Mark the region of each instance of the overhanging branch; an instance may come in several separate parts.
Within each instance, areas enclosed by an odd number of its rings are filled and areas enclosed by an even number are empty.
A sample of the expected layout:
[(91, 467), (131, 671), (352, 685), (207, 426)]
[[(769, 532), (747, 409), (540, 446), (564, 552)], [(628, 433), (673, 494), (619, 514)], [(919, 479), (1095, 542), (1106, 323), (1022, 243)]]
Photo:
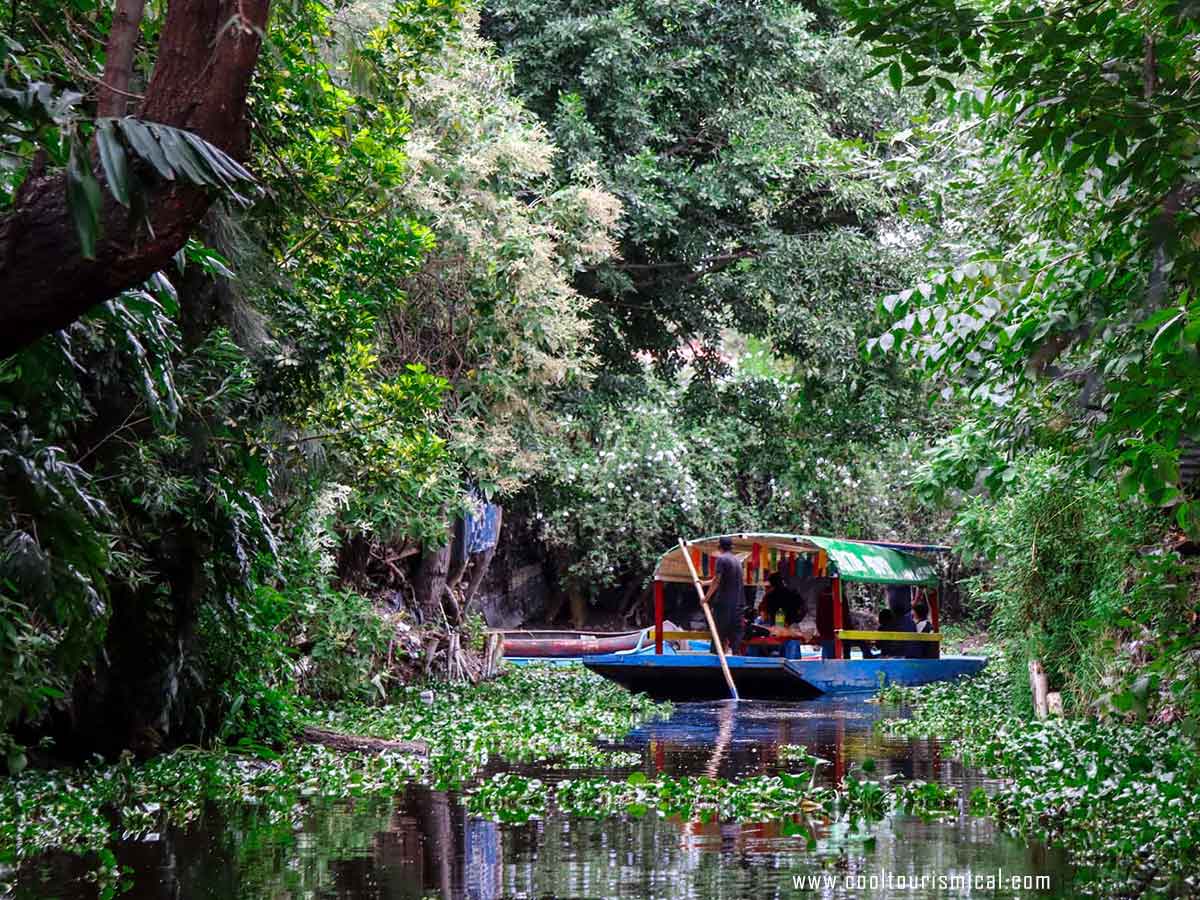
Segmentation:
[[(84, 259), (68, 205), (64, 175), (32, 172), (18, 192), (16, 205), (0, 219), (0, 357), (7, 357), (40, 338), (66, 326), (97, 305), (138, 284), (167, 265), (190, 236), (213, 200), (204, 189), (177, 181), (152, 181), (144, 194), (148, 228), (106, 194), (100, 216), (102, 234), (93, 259)], [(245, 120), (246, 97), (266, 27), (270, 0), (171, 0), (160, 37), (157, 61), (139, 118), (191, 131), (238, 159), (244, 156), (248, 137)]]

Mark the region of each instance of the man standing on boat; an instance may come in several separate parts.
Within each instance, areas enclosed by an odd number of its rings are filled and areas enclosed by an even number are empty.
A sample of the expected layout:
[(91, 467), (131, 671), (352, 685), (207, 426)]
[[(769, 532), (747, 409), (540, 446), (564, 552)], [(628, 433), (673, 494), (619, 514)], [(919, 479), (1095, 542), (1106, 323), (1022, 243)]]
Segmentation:
[(716, 556), (714, 577), (704, 597), (706, 603), (715, 596), (715, 601), (711, 605), (715, 624), (726, 653), (731, 654), (740, 642), (743, 625), (743, 606), (745, 602), (742, 563), (732, 551), (733, 543), (730, 537), (724, 536), (719, 539), (720, 553)]

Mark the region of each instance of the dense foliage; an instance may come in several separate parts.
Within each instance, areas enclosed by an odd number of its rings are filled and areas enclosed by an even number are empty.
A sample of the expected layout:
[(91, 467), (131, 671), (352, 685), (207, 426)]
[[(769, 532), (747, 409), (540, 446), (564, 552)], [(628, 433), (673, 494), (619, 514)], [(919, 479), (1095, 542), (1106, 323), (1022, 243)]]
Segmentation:
[(875, 238), (895, 206), (887, 190), (858, 173), (882, 152), (876, 133), (902, 119), (902, 104), (863, 76), (872, 62), (841, 29), (795, 3), (732, 4), (699, 0), (676, 4), (609, 2), (588, 4), (502, 0), (485, 4), (485, 30), (514, 62), (520, 91), (563, 148), (558, 163), (564, 171), (589, 172), (624, 205), (619, 257), (589, 268), (578, 280), (581, 290), (601, 301), (594, 307), (597, 348), (612, 372), (638, 373), (639, 353), (649, 353), (665, 374), (687, 362), (706, 375), (723, 371), (720, 335), (725, 327), (772, 339), (806, 377), (810, 398), (844, 382), (853, 401), (898, 384), (895, 371), (857, 366), (857, 341), (866, 337), (876, 292), (895, 282), (906, 255)]
[[(0, 568), (14, 697), (3, 708), (3, 725), (29, 730), (54, 712), (55, 730), (86, 747), (155, 749), (165, 741), (246, 734), (277, 739), (287, 727), (293, 632), (303, 599), (267, 589), (284, 574), (307, 579), (300, 592), (322, 589), (289, 546), (303, 539), (287, 523), (306, 520), (331, 474), (352, 472), (357, 489), (384, 493), (375, 521), (399, 522), (418, 536), (442, 530), (438, 511), (458, 490), (435, 421), (447, 384), (417, 366), (383, 373), (370, 349), (375, 322), (395, 298), (394, 277), (413, 272), (432, 241), (429, 231), (393, 205), (393, 192), (403, 173), (404, 97), (414, 69), (439, 48), (456, 21), (453, 4), (397, 5), (372, 28), (356, 31), (318, 4), (296, 4), (277, 15), (268, 50), (288, 64), (265, 68), (251, 98), (260, 199), (251, 209), (217, 211), (168, 272), (2, 363), (4, 554)], [(26, 5), (14, 10), (8, 71), (65, 83), (89, 83), (88, 64), (23, 39), (47, 17)], [(105, 5), (82, 4), (51, 24), (98, 66), (109, 17)], [(80, 96), (78, 118), (42, 127), (69, 136), (87, 132), (88, 97)], [(141, 25), (145, 56), (136, 72), (150, 66), (159, 22), (152, 13)], [(22, 181), (21, 145), (10, 143), (11, 191)], [(350, 68), (379, 80), (356, 91)]]
[(808, 419), (802, 407), (803, 389), (788, 380), (753, 373), (753, 365), (706, 393), (652, 381), (632, 402), (598, 395), (572, 406), (559, 431), (560, 447), (530, 496), (542, 540), (565, 561), (565, 582), (591, 597), (615, 583), (643, 582), (661, 552), (682, 536), (757, 529), (868, 536), (902, 536), (920, 528), (926, 535), (936, 530), (938, 515), (907, 488), (916, 467), (913, 455), (917, 439), (900, 433), (888, 442), (878, 439), (857, 442), (828, 430), (836, 425)]
[(1076, 708), (1151, 706), (1162, 692), (1161, 716), (1196, 715), (1194, 652), (1198, 642), (1193, 569), (1168, 548), (1181, 542), (1164, 534), (1172, 524), (1194, 536), (1197, 343), (1194, 159), (1195, 111), (1194, 48), (1195, 10), (1179, 4), (963, 4), (945, 0), (898, 3), (853, 0), (843, 5), (853, 32), (867, 43), (898, 93), (922, 96), (930, 112), (890, 138), (895, 152), (875, 173), (880, 180), (909, 188), (904, 208), (932, 263), (926, 273), (881, 301), (892, 322), (867, 342), (876, 356), (913, 360), (944, 392), (967, 401), (960, 422), (930, 451), (917, 481), (928, 500), (962, 505), (958, 521), (968, 548), (992, 562), (973, 584), (975, 603), (995, 612), (1018, 678), (1026, 659), (1040, 658)]
[(855, 32), (872, 43), (894, 85), (923, 89), (930, 104), (945, 98), (945, 116), (894, 138), (909, 151), (893, 160), (889, 177), (918, 181), (921, 194), (913, 200), (937, 228), (933, 244), (936, 268), (924, 279), (884, 301), (896, 321), (876, 342), (884, 352), (898, 345), (923, 367), (966, 392), (993, 441), (1009, 447), (1049, 433), (1081, 459), (1120, 477), (1123, 492), (1172, 509), (1181, 526), (1195, 530), (1195, 516), (1178, 463), (1200, 427), (1194, 400), (1199, 327), (1193, 286), (1197, 273), (1195, 165), (1196, 85), (1193, 75), (1195, 9), (1171, 2), (1134, 7), (1106, 2), (1049, 7), (1021, 2), (982, 6), (945, 0), (896, 4), (884, 1), (847, 4)]

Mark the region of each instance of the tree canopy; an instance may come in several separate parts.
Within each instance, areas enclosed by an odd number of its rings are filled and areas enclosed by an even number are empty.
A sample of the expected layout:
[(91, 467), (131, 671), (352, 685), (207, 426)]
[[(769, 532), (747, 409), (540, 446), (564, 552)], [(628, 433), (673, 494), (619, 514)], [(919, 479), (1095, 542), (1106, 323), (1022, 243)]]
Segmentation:
[[(862, 79), (872, 62), (837, 26), (826, 26), (799, 4), (780, 2), (736, 4), (697, 0), (679, 4), (540, 2), (485, 3), (484, 30), (513, 61), (520, 91), (563, 148), (557, 162), (563, 172), (588, 172), (621, 201), (624, 210), (618, 256), (580, 273), (578, 287), (598, 301), (593, 308), (597, 350), (613, 372), (637, 370), (638, 353), (650, 353), (664, 374), (687, 362), (700, 373), (721, 371), (720, 338), (723, 328), (780, 340), (785, 354), (819, 345), (842, 351), (824, 373), (856, 364), (857, 342), (836, 319), (847, 303), (870, 315), (876, 287), (900, 266), (894, 254), (872, 238), (895, 207), (888, 191), (856, 174), (862, 160), (878, 153), (877, 133), (900, 120), (901, 102)], [(803, 275), (817, 256), (844, 270), (836, 287)], [(825, 364), (809, 352), (804, 364)]]
[[(914, 3), (851, 3), (847, 8), (855, 33), (872, 42), (893, 85), (922, 91), (929, 104), (945, 99), (950, 116), (906, 135), (907, 157), (893, 162), (904, 174), (922, 180), (929, 215), (953, 241), (942, 244), (938, 270), (883, 301), (894, 323), (871, 344), (886, 352), (899, 345), (929, 371), (962, 388), (1002, 446), (1035, 437), (1072, 444), (1081, 458), (1119, 473), (1123, 490), (1177, 510), (1179, 524), (1194, 530), (1198, 521), (1178, 465), (1200, 434), (1195, 380), (1200, 321), (1192, 287), (1197, 276), (1195, 154), (1197, 114), (1194, 70), (1195, 11), (1183, 4), (1158, 3), (1133, 7), (1106, 2), (1047, 6), (1015, 3), (982, 7), (938, 1)], [(924, 182), (934, 158), (945, 174)], [(992, 459), (981, 459), (1000, 478), (1006, 470)]]

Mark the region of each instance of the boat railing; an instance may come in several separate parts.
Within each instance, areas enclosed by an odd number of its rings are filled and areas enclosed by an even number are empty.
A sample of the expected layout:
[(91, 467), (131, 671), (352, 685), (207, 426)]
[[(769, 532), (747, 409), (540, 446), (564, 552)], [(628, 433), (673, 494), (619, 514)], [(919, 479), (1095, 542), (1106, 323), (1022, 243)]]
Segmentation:
[(844, 630), (840, 629), (835, 632), (838, 638), (845, 640), (898, 641), (910, 642), (914, 641), (921, 642), (939, 642), (943, 639), (941, 633), (924, 633), (885, 631), (851, 630)]

